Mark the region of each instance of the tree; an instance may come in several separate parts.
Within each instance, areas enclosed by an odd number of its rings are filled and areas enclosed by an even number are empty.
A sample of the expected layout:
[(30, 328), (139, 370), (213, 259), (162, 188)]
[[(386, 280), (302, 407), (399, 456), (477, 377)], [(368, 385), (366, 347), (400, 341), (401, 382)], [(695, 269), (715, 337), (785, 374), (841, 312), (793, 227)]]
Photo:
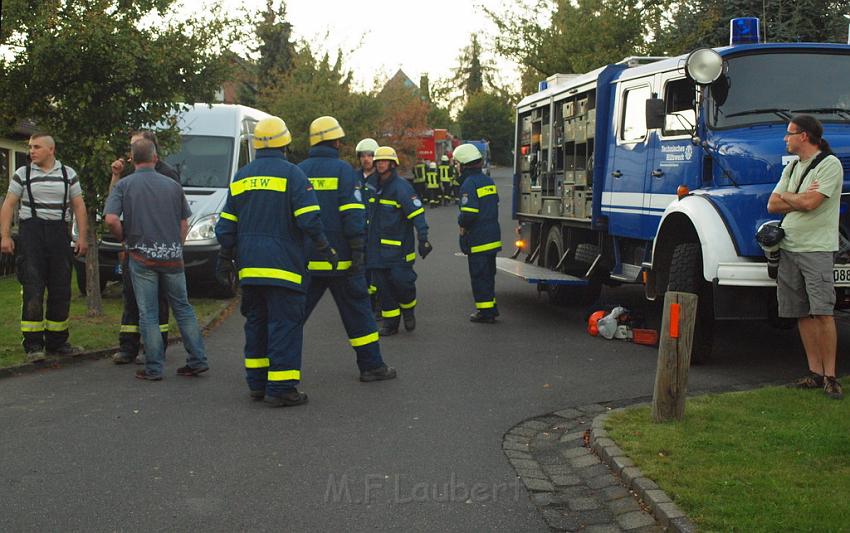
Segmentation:
[(510, 164), (512, 159), (511, 150), (513, 145), (514, 127), (513, 109), (510, 103), (499, 97), (485, 92), (480, 92), (471, 96), (463, 110), (459, 113), (458, 120), (464, 139), (489, 139), (493, 161), (500, 164)]
[[(89, 221), (95, 221), (103, 202), (109, 181), (111, 161), (125, 152), (129, 131), (161, 123), (174, 115), (183, 105), (201, 101), (211, 101), (225, 74), (225, 64), (219, 52), (227, 46), (228, 22), (215, 10), (204, 20), (193, 18), (146, 24), (139, 22), (146, 17), (167, 13), (174, 0), (50, 0), (36, 4), (25, 0), (3, 1), (2, 45), (12, 51), (11, 56), (0, 57), (0, 126), (8, 131), (22, 118), (30, 119), (42, 130), (52, 133), (57, 141), (57, 157), (77, 170), (89, 210)], [(90, 249), (87, 260), (89, 314), (101, 314), (95, 224), (90, 224)]]
[(699, 0), (695, 2), (673, 6), (668, 23), (659, 33), (657, 48), (666, 54), (682, 54), (700, 46), (723, 46), (729, 44), (729, 21), (735, 17), (752, 16), (761, 18), (762, 39), (772, 42), (846, 42), (847, 32), (846, 19), (836, 14), (850, 12), (850, 0)]
[[(537, 90), (536, 81), (556, 73), (583, 73), (632, 55), (646, 55), (654, 51), (651, 36), (657, 33), (669, 0), (538, 0), (533, 8), (507, 7), (501, 12), (484, 9), (497, 28), (493, 46), (497, 53), (520, 64), (523, 69), (523, 92), (526, 94)], [(552, 13), (550, 20), (541, 20), (538, 13)]]
[(307, 157), (309, 146), (309, 125), (316, 118), (327, 115), (336, 117), (346, 134), (346, 144), (352, 144), (349, 150), (344, 150), (342, 155), (354, 163), (353, 147), (361, 137), (374, 136), (376, 120), (380, 108), (377, 102), (367, 96), (353, 93), (351, 89), (351, 73), (344, 68), (344, 54), (339, 50), (333, 62), (327, 52), (319, 58), (314, 58), (308, 45), (302, 43), (296, 52), (292, 68), (287, 72), (279, 73), (259, 96), (259, 104), (268, 112), (278, 116), (285, 121), (293, 136), (290, 153), (293, 160), (300, 161)]
[(255, 24), (259, 45), (251, 51), (259, 53), (257, 64), (257, 87), (259, 91), (265, 90), (272, 81), (281, 75), (286, 74), (292, 67), (297, 53), (295, 43), (292, 37), (292, 24), (286, 20), (286, 2), (282, 0), (276, 9), (273, 0), (266, 0), (266, 9)]

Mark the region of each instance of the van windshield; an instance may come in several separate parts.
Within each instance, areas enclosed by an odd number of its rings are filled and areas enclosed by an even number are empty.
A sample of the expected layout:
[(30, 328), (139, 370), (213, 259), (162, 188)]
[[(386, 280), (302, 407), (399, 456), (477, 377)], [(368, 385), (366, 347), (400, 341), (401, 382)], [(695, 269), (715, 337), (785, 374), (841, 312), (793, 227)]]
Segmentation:
[(183, 187), (203, 187), (226, 188), (230, 184), (234, 142), (233, 138), (208, 136), (181, 135), (179, 150), (165, 157), (166, 162), (178, 171)]
[(850, 123), (850, 54), (832, 53), (822, 50), (807, 53), (780, 51), (782, 52), (754, 54), (728, 58), (726, 73), (711, 85), (708, 114), (710, 127), (718, 129), (747, 126), (755, 124), (787, 122), (795, 114), (802, 113), (811, 114), (823, 122), (841, 122)]

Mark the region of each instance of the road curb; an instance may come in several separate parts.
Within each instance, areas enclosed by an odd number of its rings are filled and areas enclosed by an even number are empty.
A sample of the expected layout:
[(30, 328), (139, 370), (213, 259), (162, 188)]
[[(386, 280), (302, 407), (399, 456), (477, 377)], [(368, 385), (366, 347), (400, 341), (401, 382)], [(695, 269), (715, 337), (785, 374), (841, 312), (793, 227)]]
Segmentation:
[[(37, 363), (26, 363), (19, 365), (0, 369), (0, 379), (17, 376), (41, 370), (56, 369), (83, 361), (100, 359), (110, 356), (118, 350), (118, 345), (108, 348), (86, 351), (67, 357), (48, 357), (45, 361)], [(206, 336), (223, 322), (238, 306), (241, 297), (237, 296), (206, 322), (201, 328), (202, 334)], [(178, 335), (169, 335), (168, 345), (172, 345), (182, 341), (178, 331)]]
[[(624, 486), (634, 492), (651, 511), (660, 525), (669, 531), (680, 533), (691, 533), (697, 531), (696, 527), (679, 507), (672, 500), (654, 481), (647, 477), (643, 473), (609, 437), (604, 425), (609, 416), (615, 413), (625, 411), (625, 406), (597, 415), (593, 420), (590, 433), (590, 446), (597, 455), (610, 470), (619, 476)], [(646, 403), (640, 403), (629, 406), (631, 408), (650, 405)]]

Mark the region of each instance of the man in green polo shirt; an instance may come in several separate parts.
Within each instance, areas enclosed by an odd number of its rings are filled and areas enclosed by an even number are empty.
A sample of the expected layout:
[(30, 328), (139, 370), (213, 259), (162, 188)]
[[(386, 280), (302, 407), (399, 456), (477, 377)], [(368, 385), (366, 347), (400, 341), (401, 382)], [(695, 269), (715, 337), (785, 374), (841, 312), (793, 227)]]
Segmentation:
[(831, 152), (828, 143), (823, 138), (823, 127), (817, 119), (808, 115), (797, 115), (788, 124), (785, 140), (788, 152), (798, 156), (799, 160), (786, 167), (768, 202), (768, 212), (786, 215), (781, 223), (786, 235), (780, 244), (780, 258), (777, 282), (779, 316), (796, 318), (811, 374), (792, 383), (796, 388), (822, 388), (829, 397), (840, 400), (843, 396), (841, 386), (836, 380), (836, 362), (837, 336), (833, 313), (835, 302), (835, 292), (833, 282), (833, 253), (838, 250), (839, 238), (838, 229), (839, 203), (843, 179), (843, 170), (840, 162)]

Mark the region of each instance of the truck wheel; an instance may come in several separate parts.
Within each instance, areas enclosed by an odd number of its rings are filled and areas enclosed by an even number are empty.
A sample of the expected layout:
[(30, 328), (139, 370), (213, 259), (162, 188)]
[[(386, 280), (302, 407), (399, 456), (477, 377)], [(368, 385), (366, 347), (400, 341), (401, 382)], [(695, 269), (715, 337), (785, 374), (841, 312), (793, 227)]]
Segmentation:
[(711, 285), (703, 279), (701, 249), (699, 243), (680, 243), (674, 249), (671, 261), (667, 291), (695, 293), (699, 296), (691, 358), (692, 363), (697, 364), (704, 363), (710, 356), (713, 347), (714, 325), (713, 300), (713, 293)]
[[(601, 291), (602, 281), (597, 277), (592, 277), (587, 286), (576, 286), (554, 285), (547, 286), (550, 303), (561, 306), (574, 305), (584, 306), (589, 305), (597, 300)], [(563, 238), (560, 228), (556, 226), (550, 229), (545, 243), (543, 260), (545, 267), (554, 270), (557, 266), (564, 252)], [(580, 276), (584, 275), (592, 262), (596, 257), (596, 247), (592, 245), (580, 244), (576, 250), (576, 258), (573, 263), (592, 256), (589, 260), (582, 262), (585, 267), (582, 272), (575, 272)], [(589, 246), (594, 247), (592, 251), (584, 249)]]

